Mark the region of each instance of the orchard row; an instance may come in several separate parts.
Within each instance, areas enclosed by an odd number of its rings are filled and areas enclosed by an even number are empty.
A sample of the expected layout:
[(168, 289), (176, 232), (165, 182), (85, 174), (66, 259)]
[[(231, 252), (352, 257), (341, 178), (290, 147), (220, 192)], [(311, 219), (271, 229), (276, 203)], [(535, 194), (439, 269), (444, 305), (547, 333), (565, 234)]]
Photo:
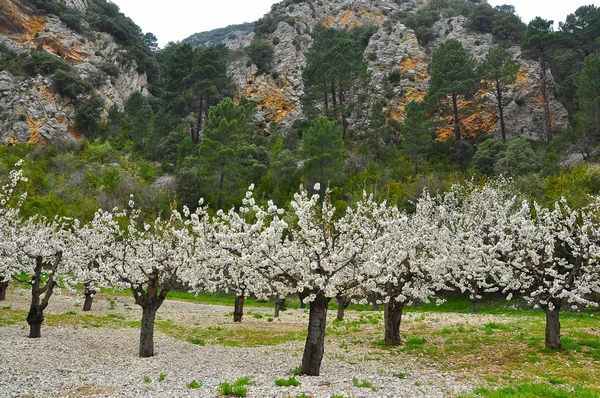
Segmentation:
[(331, 202), (327, 191), (316, 184), (312, 194), (300, 187), (288, 209), (280, 209), (270, 201), (257, 201), (250, 186), (240, 207), (211, 214), (201, 201), (197, 210), (172, 210), (169, 218), (143, 223), (132, 199), (126, 209), (98, 210), (91, 222), (84, 224), (74, 219), (24, 218), (18, 211), (26, 196), (16, 197), (17, 186), (23, 178), (20, 169), (15, 169), (0, 193), (0, 282), (27, 277), (32, 289), (32, 299), (27, 321), (30, 326), (30, 337), (40, 337), (45, 311), (56, 284), (85, 285), (87, 310), (96, 291), (101, 286), (132, 290), (136, 303), (143, 309), (139, 353), (143, 358), (154, 354), (153, 332), (156, 314), (169, 292), (177, 286), (187, 286), (192, 291), (225, 291), (236, 295), (236, 320), (241, 320), (240, 305), (249, 295), (278, 302), (297, 293), (310, 305), (308, 331), (301, 370), (305, 375), (318, 375), (324, 351), (327, 309), (330, 299), (338, 298), (342, 307), (351, 300), (363, 302), (374, 301), (385, 306), (385, 344), (400, 345), (400, 326), (403, 308), (413, 303), (441, 301), (440, 292), (458, 290), (469, 294), (474, 302), (485, 292), (503, 292), (509, 300), (514, 294), (538, 305), (546, 312), (546, 348), (561, 348), (559, 312), (567, 306), (578, 308), (594, 305), (600, 291), (600, 197), (584, 208), (572, 210), (563, 199), (550, 208), (520, 200), (501, 179), (484, 186), (470, 184), (456, 185), (446, 193), (433, 197), (426, 191), (415, 203), (415, 211), (409, 214), (367, 195), (339, 215)]

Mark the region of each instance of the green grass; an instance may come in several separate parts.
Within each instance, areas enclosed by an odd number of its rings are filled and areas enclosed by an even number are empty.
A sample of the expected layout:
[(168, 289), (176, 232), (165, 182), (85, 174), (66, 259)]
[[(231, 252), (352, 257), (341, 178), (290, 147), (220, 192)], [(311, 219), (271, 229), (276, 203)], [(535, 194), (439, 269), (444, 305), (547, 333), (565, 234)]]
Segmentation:
[(352, 382), (355, 387), (360, 388), (368, 388), (375, 392), (377, 392), (377, 388), (373, 386), (374, 385), (370, 382), (366, 380), (362, 381), (363, 382), (359, 381), (356, 377), (353, 377)]
[(167, 320), (156, 321), (156, 329), (173, 337), (190, 342), (203, 340), (206, 344), (214, 344), (232, 347), (249, 347), (270, 346), (290, 341), (301, 341), (305, 339), (306, 335), (306, 331), (302, 329), (295, 331), (278, 330), (276, 327), (272, 327), (267, 330), (263, 329), (241, 328), (231, 329), (229, 325), (204, 328), (192, 328), (185, 326), (179, 325)]
[(282, 387), (295, 386), (300, 386), (301, 384), (296, 378), (292, 376), (287, 379), (278, 379), (275, 381), (275, 385), (278, 386)]
[(195, 381), (197, 380), (192, 380), (192, 381), (186, 384), (187, 388), (192, 389), (196, 389), (201, 388), (203, 383), (201, 382)]
[(599, 393), (588, 388), (577, 387), (572, 390), (543, 384), (520, 384), (520, 385), (493, 390), (485, 388), (476, 389), (473, 394), (460, 396), (459, 398), (474, 398), (478, 397), (487, 398), (574, 398), (596, 398), (600, 397)]
[(248, 376), (238, 379), (234, 383), (230, 383), (226, 380), (221, 382), (220, 383), (216, 391), (221, 395), (228, 396), (232, 396), (245, 397), (247, 394), (247, 388), (246, 386), (255, 384), (251, 380), (252, 377)]

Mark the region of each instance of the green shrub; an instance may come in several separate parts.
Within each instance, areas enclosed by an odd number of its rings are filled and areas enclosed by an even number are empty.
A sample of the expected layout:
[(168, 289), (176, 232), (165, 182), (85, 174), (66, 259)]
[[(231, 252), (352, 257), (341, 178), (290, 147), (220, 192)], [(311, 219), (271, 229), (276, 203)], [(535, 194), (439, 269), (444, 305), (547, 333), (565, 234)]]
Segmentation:
[(248, 51), (248, 55), (252, 63), (256, 65), (259, 73), (265, 73), (270, 71), (273, 62), (274, 50), (273, 44), (265, 40), (261, 39), (256, 39), (258, 40), (253, 40), (247, 50)]
[(296, 380), (294, 376), (291, 377), (287, 379), (278, 379), (275, 381), (275, 385), (278, 386), (288, 387), (289, 386), (300, 386), (301, 384), (302, 383), (297, 380)]
[(61, 58), (51, 54), (43, 50), (39, 51), (35, 51), (29, 54), (23, 62), (22, 67), (25, 72), (30, 76), (35, 76), (39, 74), (46, 76), (51, 75), (60, 70), (64, 71), (68, 71), (72, 68)]
[(92, 92), (93, 88), (91, 84), (83, 80), (76, 71), (72, 69), (68, 70), (59, 69), (52, 77), (56, 86), (57, 90), (61, 95), (75, 98), (79, 95)]

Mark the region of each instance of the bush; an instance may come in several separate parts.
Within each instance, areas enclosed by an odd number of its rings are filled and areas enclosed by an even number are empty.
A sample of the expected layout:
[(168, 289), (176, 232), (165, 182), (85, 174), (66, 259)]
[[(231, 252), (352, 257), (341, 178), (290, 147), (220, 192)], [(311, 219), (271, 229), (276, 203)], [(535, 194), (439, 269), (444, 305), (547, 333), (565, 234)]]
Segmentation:
[(92, 92), (93, 88), (90, 83), (83, 80), (75, 70), (71, 69), (67, 70), (59, 69), (52, 77), (56, 86), (57, 90), (61, 95), (75, 98), (79, 95)]
[(51, 75), (60, 70), (64, 71), (68, 71), (72, 68), (61, 58), (51, 54), (43, 50), (39, 51), (35, 51), (29, 54), (22, 63), (23, 70), (30, 76), (42, 75), (47, 76)]
[(98, 131), (98, 125), (101, 119), (102, 112), (104, 108), (104, 101), (97, 94), (93, 94), (92, 96), (85, 100), (77, 107), (76, 114), (76, 126), (87, 138), (96, 136)]
[(269, 72), (272, 66), (274, 53), (274, 49), (273, 45), (269, 42), (262, 39), (254, 40), (248, 48), (248, 55), (252, 63), (256, 65), (259, 73), (264, 73)]

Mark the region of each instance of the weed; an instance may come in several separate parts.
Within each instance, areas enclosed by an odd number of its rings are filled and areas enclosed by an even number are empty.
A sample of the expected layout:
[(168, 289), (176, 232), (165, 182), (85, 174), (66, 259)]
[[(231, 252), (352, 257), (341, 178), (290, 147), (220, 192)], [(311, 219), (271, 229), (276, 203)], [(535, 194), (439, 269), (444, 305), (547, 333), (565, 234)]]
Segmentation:
[(79, 379), (81, 381), (87, 381), (88, 379), (88, 377), (84, 376), (80, 376)]
[(116, 307), (116, 303), (114, 299), (109, 299), (109, 308), (110, 310), (114, 310)]
[(282, 387), (295, 386), (299, 386), (302, 384), (293, 376), (287, 379), (279, 379), (275, 381), (275, 385), (278, 386)]
[(299, 366), (291, 370), (291, 372), (290, 372), (292, 376), (301, 376), (301, 366)]
[(256, 313), (253, 315), (255, 319), (262, 319), (264, 316), (263, 315), (259, 313)]
[(273, 318), (272, 317), (268, 317), (270, 318), (267, 318), (267, 322), (273, 322)]
[(230, 384), (227, 380), (220, 382), (219, 386), (217, 390), (221, 395), (229, 396), (233, 396), (244, 397), (247, 395), (247, 390), (246, 386), (255, 384), (251, 380), (251, 376), (247, 376), (236, 380), (234, 383)]
[(192, 381), (186, 384), (187, 388), (192, 389), (197, 389), (201, 387), (202, 387), (202, 382), (197, 382), (196, 380), (192, 380)]
[(158, 381), (160, 382), (164, 381), (166, 377), (166, 373), (163, 372), (162, 371), (158, 377)]
[(192, 338), (188, 339), (188, 343), (189, 342), (196, 345), (204, 346), (206, 345), (206, 341), (204, 339), (198, 338)]
[(394, 373), (393, 376), (398, 378), (401, 379), (405, 379), (406, 377), (405, 373), (401, 372), (399, 373)]
[(366, 380), (365, 380), (361, 382), (355, 377), (353, 377), (352, 382), (355, 387), (362, 388), (369, 388), (373, 391), (376, 392), (377, 390), (377, 388), (372, 385), (372, 383)]
[(144, 378), (144, 382), (147, 383), (151, 383), (152, 380), (149, 376), (145, 376)]
[(560, 385), (565, 384), (565, 381), (562, 379), (551, 376), (548, 378), (548, 382), (553, 385)]

